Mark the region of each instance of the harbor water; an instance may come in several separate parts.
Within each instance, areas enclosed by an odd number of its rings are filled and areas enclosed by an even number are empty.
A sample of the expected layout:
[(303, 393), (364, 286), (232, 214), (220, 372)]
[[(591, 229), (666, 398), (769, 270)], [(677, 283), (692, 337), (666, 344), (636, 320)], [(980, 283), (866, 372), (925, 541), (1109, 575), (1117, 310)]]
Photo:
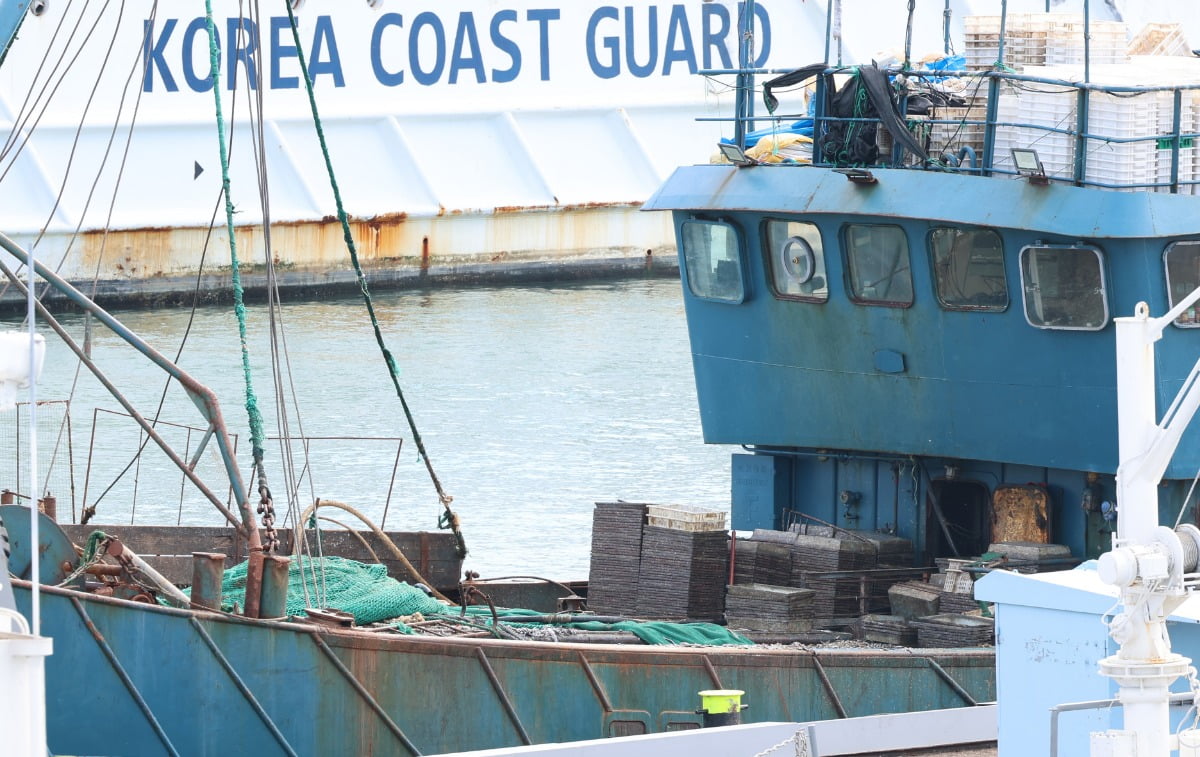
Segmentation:
[[(521, 286), (381, 293), (375, 299), (380, 328), (400, 370), (399, 379), (436, 473), (454, 502), (470, 552), (466, 565), (486, 577), (518, 574), (577, 580), (588, 575), (592, 503), (615, 499), (729, 508), (728, 449), (702, 443), (679, 281), (668, 278), (557, 286)], [(307, 507), (316, 497), (349, 503), (391, 530), (435, 530), (441, 507), (403, 415), (361, 299), (350, 298), (285, 304), (280, 312), (282, 338), (276, 341), (287, 418), (276, 411), (268, 307), (248, 305), (248, 344), (257, 397), (267, 427), (266, 470), (278, 510)], [(222, 518), (150, 443), (140, 462), (129, 465), (144, 437), (101, 387), (61, 344), (47, 330), (48, 354), (39, 393), (39, 442), (42, 476), (59, 501), (60, 518), (96, 503), (95, 523), (218, 525)], [(188, 332), (179, 364), (216, 392), (248, 478), (249, 438), (237, 325), (231, 307), (204, 307), (192, 314), (187, 308), (116, 311), (121, 321), (171, 358)], [(162, 375), (105, 329), (91, 328), (91, 355), (147, 418), (153, 418), (165, 385)], [(167, 390), (158, 429), (189, 458), (201, 441), (203, 422), (181, 390)], [(196, 468), (225, 493), (218, 462), (210, 444)], [(15, 470), (7, 452), (0, 470), (27, 491), (27, 472)], [(62, 321), (81, 343), (86, 329), (83, 316), (71, 314)], [(71, 396), (70, 448), (57, 403)], [(284, 424), (309, 443), (277, 441)], [(11, 414), (3, 443), (12, 448)], [(330, 512), (329, 517), (352, 524), (346, 513)], [(321, 528), (342, 528), (324, 520)]]

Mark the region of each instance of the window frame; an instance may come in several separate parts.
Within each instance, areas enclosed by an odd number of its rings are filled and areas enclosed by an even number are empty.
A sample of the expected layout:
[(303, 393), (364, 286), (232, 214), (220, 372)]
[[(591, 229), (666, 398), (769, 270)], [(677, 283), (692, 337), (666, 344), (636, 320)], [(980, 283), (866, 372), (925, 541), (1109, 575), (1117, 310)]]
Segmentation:
[[(829, 257), (826, 253), (825, 235), (818, 224), (810, 220), (793, 218), (785, 218), (768, 216), (763, 218), (759, 228), (769, 288), (775, 299), (821, 304), (826, 304), (830, 300), (831, 291), (828, 261)], [(780, 292), (776, 282), (776, 253), (770, 247), (770, 237), (767, 229), (771, 223), (781, 223), (785, 224), (798, 223), (809, 225), (815, 230), (821, 245), (819, 255), (821, 264), (824, 269), (825, 287), (826, 292), (824, 296), (799, 294)], [(813, 250), (814, 256), (813, 267), (806, 280), (798, 283), (806, 283), (817, 275), (816, 265), (817, 251)]]
[[(679, 237), (683, 260), (682, 275), (687, 284), (688, 292), (695, 298), (706, 301), (732, 305), (744, 304), (748, 298), (749, 280), (744, 251), (745, 239), (740, 228), (730, 221), (695, 217), (684, 219), (680, 224)], [(711, 226), (724, 226), (731, 230), (734, 237), (739, 277), (739, 297), (735, 299), (719, 297), (698, 293), (694, 287), (689, 264), (689, 251), (685, 242), (684, 228), (689, 224), (697, 224)]]
[[(907, 230), (901, 224), (885, 223), (844, 223), (839, 234), (841, 245), (844, 284), (849, 300), (859, 306), (882, 307), (900, 309), (907, 309), (913, 307), (916, 301), (916, 283), (913, 277), (912, 260), (912, 251)], [(897, 300), (863, 299), (856, 294), (854, 283), (854, 267), (851, 261), (851, 249), (849, 243), (849, 234), (852, 227), (883, 228), (893, 228), (899, 230), (904, 239), (911, 298), (907, 301)]]
[[(1180, 239), (1168, 243), (1163, 252), (1162, 256), (1168, 307), (1168, 311), (1176, 305), (1171, 285), (1170, 266), (1167, 258), (1172, 249), (1180, 244), (1196, 245), (1200, 249), (1200, 239)], [(1175, 327), (1183, 329), (1191, 329), (1200, 328), (1200, 316), (1193, 323), (1180, 323), (1178, 317), (1171, 322)]]
[[(1105, 266), (1104, 252), (1098, 245), (1088, 244), (1033, 243), (1025, 245), (1021, 248), (1018, 254), (1023, 315), (1030, 326), (1045, 330), (1094, 332), (1103, 331), (1112, 320), (1109, 304), (1108, 282)], [(1025, 276), (1026, 266), (1025, 252), (1035, 249), (1050, 249), (1080, 251), (1091, 251), (1096, 257), (1100, 274), (1100, 294), (1104, 313), (1100, 326), (1075, 326), (1039, 325), (1030, 320), (1030, 314)]]
[[(1007, 266), (1004, 236), (992, 227), (966, 227), (947, 225), (931, 226), (926, 236), (926, 246), (929, 257), (934, 296), (942, 310), (957, 312), (1004, 313), (1011, 307), (1013, 300), (1007, 278)], [(934, 234), (944, 230), (959, 232), (983, 232), (993, 234), (999, 242), (1001, 268), (1003, 275), (1005, 302), (1004, 306), (959, 305), (947, 303), (943, 298), (934, 246)]]

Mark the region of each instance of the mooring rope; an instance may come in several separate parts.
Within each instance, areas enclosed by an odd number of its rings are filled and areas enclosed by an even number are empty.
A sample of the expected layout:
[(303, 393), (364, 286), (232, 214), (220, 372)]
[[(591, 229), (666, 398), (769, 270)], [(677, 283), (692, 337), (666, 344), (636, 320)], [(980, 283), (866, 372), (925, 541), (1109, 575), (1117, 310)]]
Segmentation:
[(302, 76), (305, 83), (316, 131), (335, 200), (338, 218), (342, 227), (344, 238), (356, 276), (370, 319), (376, 340), (380, 348), (419, 454), (428, 472), (445, 512), (444, 517), (438, 523), (447, 525), (455, 535), (459, 557), (464, 556), (467, 552), (457, 516), (449, 507), (454, 498), (446, 493), (434, 470), (399, 382), (397, 365), (392, 354), (385, 344), (375, 312), (367, 281), (361, 266), (333, 167), (315, 97), (311, 80), (292, 5), (289, 0), (284, 0), (288, 15)]

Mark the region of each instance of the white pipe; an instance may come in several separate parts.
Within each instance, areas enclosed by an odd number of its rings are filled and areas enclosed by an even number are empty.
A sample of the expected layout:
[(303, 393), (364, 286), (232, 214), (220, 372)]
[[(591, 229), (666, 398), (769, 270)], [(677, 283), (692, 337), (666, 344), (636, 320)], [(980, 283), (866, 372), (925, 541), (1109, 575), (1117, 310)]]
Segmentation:
[(1137, 464), (1151, 446), (1156, 430), (1154, 344), (1158, 335), (1154, 333), (1145, 303), (1139, 303), (1135, 316), (1115, 319), (1117, 364), (1119, 466), (1117, 477), (1118, 501), (1118, 537), (1125, 543), (1148, 543), (1150, 535), (1158, 524), (1157, 481), (1143, 475)]

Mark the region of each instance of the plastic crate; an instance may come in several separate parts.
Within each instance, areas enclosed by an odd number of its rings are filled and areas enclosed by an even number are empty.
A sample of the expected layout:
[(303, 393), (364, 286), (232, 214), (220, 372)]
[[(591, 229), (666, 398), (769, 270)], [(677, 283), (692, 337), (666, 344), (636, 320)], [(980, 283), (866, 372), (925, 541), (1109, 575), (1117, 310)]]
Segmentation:
[(680, 505), (647, 505), (647, 524), (656, 527), (695, 532), (708, 531), (726, 531), (726, 512), (714, 511), (692, 506)]

